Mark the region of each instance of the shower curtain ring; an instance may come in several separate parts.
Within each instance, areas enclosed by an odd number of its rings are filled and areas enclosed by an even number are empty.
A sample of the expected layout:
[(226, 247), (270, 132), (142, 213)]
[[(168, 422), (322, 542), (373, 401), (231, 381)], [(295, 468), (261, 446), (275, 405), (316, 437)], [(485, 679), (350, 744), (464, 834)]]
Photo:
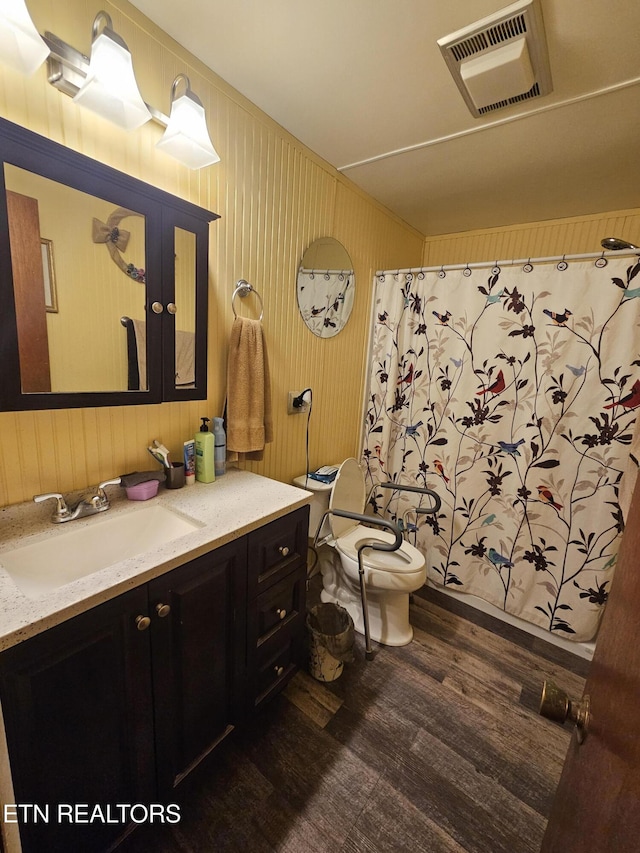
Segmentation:
[(501, 269), (499, 265), (498, 264), (498, 260), (496, 260), (494, 266), (492, 270), (492, 275), (499, 275), (501, 271)]
[(524, 264), (523, 268), (523, 272), (528, 273), (529, 273), (533, 270), (533, 266), (530, 261), (530, 257), (527, 262), (527, 263)]
[(468, 277), (472, 275), (472, 271), (469, 266), (468, 262), (463, 272), (464, 277)]
[(607, 258), (605, 258), (604, 253), (604, 249), (601, 256), (601, 257), (596, 260), (595, 262), (595, 266), (599, 268), (603, 268), (607, 266), (608, 262)]
[(446, 273), (444, 269), (444, 265), (442, 265), (440, 270), (438, 273), (438, 277), (442, 279), (443, 279), (446, 277)]
[(565, 260), (565, 256), (563, 253), (562, 259), (557, 265), (557, 266), (558, 271), (563, 271), (567, 269), (568, 265)]

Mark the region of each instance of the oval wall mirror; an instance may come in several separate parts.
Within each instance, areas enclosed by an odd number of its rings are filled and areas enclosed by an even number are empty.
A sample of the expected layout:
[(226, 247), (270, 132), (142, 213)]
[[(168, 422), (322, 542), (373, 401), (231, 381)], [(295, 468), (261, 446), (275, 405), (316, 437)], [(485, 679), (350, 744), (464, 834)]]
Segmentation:
[(324, 237), (316, 240), (308, 247), (303, 256), (298, 270), (297, 281), (297, 302), (302, 319), (313, 334), (323, 338), (332, 337), (340, 332), (348, 320), (352, 310), (355, 293), (355, 277), (351, 260), (347, 250), (333, 237)]

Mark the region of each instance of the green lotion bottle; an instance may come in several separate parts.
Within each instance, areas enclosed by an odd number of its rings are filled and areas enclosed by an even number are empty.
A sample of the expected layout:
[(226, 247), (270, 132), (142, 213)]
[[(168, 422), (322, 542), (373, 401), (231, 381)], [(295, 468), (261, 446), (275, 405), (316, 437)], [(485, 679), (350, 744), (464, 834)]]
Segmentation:
[(205, 483), (210, 483), (215, 480), (214, 455), (215, 451), (214, 436), (208, 429), (209, 418), (203, 417), (200, 431), (195, 434), (195, 466), (196, 480)]

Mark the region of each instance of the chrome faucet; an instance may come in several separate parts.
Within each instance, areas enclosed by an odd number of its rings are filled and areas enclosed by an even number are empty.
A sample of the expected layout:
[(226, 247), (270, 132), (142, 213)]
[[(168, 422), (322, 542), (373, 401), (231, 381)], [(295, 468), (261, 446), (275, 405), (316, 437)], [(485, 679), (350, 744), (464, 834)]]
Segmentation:
[(55, 523), (62, 523), (108, 510), (110, 503), (105, 488), (110, 485), (120, 485), (122, 479), (116, 478), (102, 482), (98, 485), (95, 494), (88, 498), (84, 497), (72, 506), (68, 506), (62, 494), (58, 493), (48, 493), (34, 496), (33, 501), (38, 503), (48, 499), (55, 499), (57, 502), (55, 510), (50, 520)]

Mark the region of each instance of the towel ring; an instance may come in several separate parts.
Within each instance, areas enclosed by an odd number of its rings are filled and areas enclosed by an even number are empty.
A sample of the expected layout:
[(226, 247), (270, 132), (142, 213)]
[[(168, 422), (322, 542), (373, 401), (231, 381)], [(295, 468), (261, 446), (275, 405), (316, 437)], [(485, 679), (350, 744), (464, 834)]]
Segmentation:
[(262, 321), (264, 313), (264, 308), (263, 301), (260, 295), (254, 287), (250, 283), (243, 279), (240, 279), (236, 284), (232, 297), (232, 307), (234, 318), (238, 316), (235, 309), (234, 301), (237, 295), (244, 299), (248, 294), (253, 292), (259, 301), (261, 310), (259, 320)]

